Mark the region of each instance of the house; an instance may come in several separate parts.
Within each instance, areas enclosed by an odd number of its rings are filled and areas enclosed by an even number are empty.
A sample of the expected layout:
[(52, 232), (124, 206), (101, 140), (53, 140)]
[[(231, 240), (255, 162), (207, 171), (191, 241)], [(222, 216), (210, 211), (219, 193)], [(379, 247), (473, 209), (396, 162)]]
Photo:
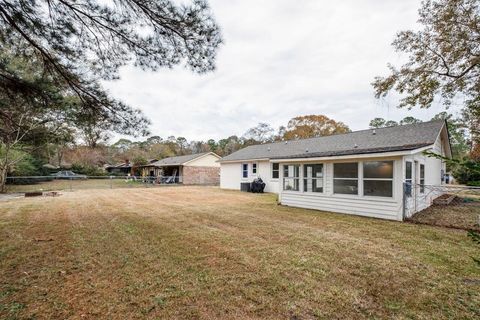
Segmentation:
[(266, 184), (266, 191), (279, 194), (279, 202), (284, 205), (395, 220), (401, 220), (429, 206), (435, 197), (441, 194), (441, 188), (427, 188), (428, 184), (438, 186), (444, 184), (445, 164), (442, 160), (424, 155), (423, 151), (430, 151), (451, 158), (451, 150), (446, 121), (432, 121), (423, 123), (375, 129), (371, 129), (330, 136), (249, 146), (225, 157), (220, 160), (220, 188), (239, 190), (242, 182), (249, 182), (260, 176)]
[[(105, 170), (109, 173), (114, 174), (129, 175), (127, 174), (135, 175), (138, 171), (139, 166), (134, 165), (133, 166), (127, 158), (124, 163), (120, 163), (115, 165), (104, 165), (104, 170)], [(150, 164), (159, 160), (157, 159), (148, 159), (146, 163)]]
[(220, 164), (217, 162), (221, 157), (212, 152), (206, 152), (195, 154), (171, 157), (162, 159), (146, 165), (142, 166), (142, 175), (150, 177), (166, 177), (167, 180), (163, 181), (164, 182), (181, 183), (191, 185), (219, 185)]
[(132, 165), (129, 160), (125, 160), (125, 162), (114, 165), (108, 165), (104, 167), (107, 172), (111, 174), (116, 174), (127, 175), (132, 173)]

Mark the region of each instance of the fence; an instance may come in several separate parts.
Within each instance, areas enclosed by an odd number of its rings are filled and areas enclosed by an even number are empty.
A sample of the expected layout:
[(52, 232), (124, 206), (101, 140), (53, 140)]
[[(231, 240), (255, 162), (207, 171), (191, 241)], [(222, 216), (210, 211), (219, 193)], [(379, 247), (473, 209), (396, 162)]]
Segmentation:
[(168, 185), (172, 185), (181, 184), (183, 180), (181, 176), (93, 176), (76, 175), (67, 177), (49, 176), (29, 176), (7, 177), (6, 189), (8, 193), (40, 192), (47, 191), (70, 191), (86, 189), (103, 189), (126, 188), (137, 188), (141, 187), (146, 188)]
[(411, 218), (416, 213), (428, 207), (434, 203), (434, 201), (438, 204), (444, 204), (446, 205), (456, 197), (464, 199), (480, 200), (480, 187), (472, 187), (468, 186), (447, 184), (443, 185), (428, 185), (404, 183), (404, 193), (403, 202), (404, 218)]

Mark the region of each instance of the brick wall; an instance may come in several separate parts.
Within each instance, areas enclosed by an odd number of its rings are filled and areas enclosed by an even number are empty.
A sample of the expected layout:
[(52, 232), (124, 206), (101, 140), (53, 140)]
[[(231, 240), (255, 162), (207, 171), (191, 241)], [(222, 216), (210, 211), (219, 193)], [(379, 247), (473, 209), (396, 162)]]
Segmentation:
[(183, 166), (183, 184), (188, 185), (219, 185), (220, 181), (220, 168), (216, 167), (203, 167), (187, 166)]

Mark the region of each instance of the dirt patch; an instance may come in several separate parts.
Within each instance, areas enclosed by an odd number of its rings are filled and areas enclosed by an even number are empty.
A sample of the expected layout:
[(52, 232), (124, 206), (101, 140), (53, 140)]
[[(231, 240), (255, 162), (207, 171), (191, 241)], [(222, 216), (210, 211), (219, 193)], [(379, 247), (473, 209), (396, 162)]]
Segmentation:
[(449, 205), (433, 205), (426, 209), (418, 213), (410, 220), (411, 222), (438, 226), (469, 230), (476, 230), (480, 231), (480, 201), (473, 201), (470, 199), (456, 197)]
[(38, 197), (43, 196), (43, 192), (37, 191), (33, 192), (27, 192), (25, 193), (25, 197)]
[(24, 193), (0, 193), (0, 201), (6, 201), (19, 198), (23, 198), (24, 197)]

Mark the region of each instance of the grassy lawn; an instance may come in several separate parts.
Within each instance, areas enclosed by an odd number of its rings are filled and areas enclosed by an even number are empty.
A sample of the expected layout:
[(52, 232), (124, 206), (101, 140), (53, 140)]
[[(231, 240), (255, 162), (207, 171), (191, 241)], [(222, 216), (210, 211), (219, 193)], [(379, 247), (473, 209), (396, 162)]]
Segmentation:
[(463, 231), (276, 206), (274, 195), (256, 195), (204, 187), (166, 187), (145, 189), (86, 190), (64, 193), (61, 197), (29, 198), (0, 202), (0, 319), (145, 319), (213, 319), (370, 319), (381, 318), (412, 319), (471, 319), (480, 317), (480, 270), (470, 259), (479, 251)]
[(148, 187), (155, 186), (147, 183), (143, 183), (141, 179), (134, 180), (130, 179), (128, 180), (124, 178), (118, 177), (111, 179), (108, 177), (104, 177), (106, 178), (69, 180), (60, 179), (56, 180), (39, 182), (34, 184), (24, 184), (26, 185), (18, 184), (19, 185), (11, 184), (7, 185), (7, 192), (10, 193), (24, 192), (41, 191), (68, 191), (72, 190), (95, 189), (123, 188)]

